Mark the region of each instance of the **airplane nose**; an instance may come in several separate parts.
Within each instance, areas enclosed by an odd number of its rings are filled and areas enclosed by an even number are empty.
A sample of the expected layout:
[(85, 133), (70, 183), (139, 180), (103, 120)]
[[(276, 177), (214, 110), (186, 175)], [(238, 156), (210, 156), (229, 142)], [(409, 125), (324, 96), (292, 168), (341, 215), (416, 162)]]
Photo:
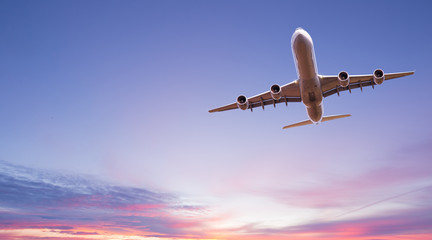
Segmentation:
[(294, 35), (293, 34), (292, 42), (292, 46), (296, 48), (297, 47), (303, 47), (309, 43), (307, 36), (302, 32), (304, 31), (296, 31)]
[(309, 39), (311, 39), (310, 35), (302, 28), (297, 28), (294, 34), (293, 35), (304, 38)]
[(299, 45), (303, 46), (306, 45), (310, 45), (312, 42), (312, 40), (310, 36), (303, 28), (300, 27), (296, 29), (292, 37), (291, 43), (293, 47), (298, 44)]
[(307, 38), (303, 32), (300, 32), (296, 35), (295, 40), (305, 41)]

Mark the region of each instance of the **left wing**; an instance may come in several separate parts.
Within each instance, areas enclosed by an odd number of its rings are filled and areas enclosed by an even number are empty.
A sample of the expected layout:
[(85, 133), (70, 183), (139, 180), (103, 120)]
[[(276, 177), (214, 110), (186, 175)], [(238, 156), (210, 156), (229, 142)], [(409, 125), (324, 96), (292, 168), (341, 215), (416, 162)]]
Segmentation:
[[(297, 80), (292, 82), (285, 85), (281, 86), (281, 98), (278, 100), (274, 100), (271, 95), (270, 91), (265, 92), (252, 97), (247, 99), (249, 103), (248, 109), (252, 110), (253, 108), (262, 106), (263, 110), (265, 105), (274, 105), (274, 106), (278, 103), (283, 103), (287, 104), (289, 102), (301, 102), (300, 91), (299, 85)], [(208, 111), (211, 113), (214, 112), (219, 112), (228, 110), (237, 109), (238, 107), (236, 102), (217, 108)]]
[[(348, 86), (344, 87), (340, 86), (337, 75), (327, 76), (319, 76), (321, 80), (321, 86), (324, 98), (337, 93), (348, 90), (351, 91), (351, 89), (360, 88), (362, 89), (363, 87), (370, 86), (374, 87), (375, 84), (373, 74), (367, 75), (349, 75), (350, 82)], [(414, 70), (409, 72), (390, 73), (384, 74), (384, 81), (392, 79), (406, 76), (414, 74)]]

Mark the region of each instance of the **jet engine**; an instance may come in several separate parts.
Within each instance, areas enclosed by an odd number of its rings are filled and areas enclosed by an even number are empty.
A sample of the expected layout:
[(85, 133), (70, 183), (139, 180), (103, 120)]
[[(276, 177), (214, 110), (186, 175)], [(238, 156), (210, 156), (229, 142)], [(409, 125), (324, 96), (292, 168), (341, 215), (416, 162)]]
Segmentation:
[(241, 95), (237, 97), (237, 104), (238, 108), (239, 108), (243, 110), (244, 110), (248, 109), (249, 105), (249, 101), (248, 100), (244, 95)]
[(375, 84), (379, 84), (378, 85), (382, 84), (385, 79), (385, 77), (384, 72), (380, 69), (376, 69), (373, 73), (373, 77)]
[(280, 99), (282, 94), (281, 89), (281, 87), (279, 85), (275, 84), (273, 85), (272, 85), (270, 89), (271, 95), (274, 100), (278, 100)]
[(347, 72), (343, 71), (342, 71), (338, 74), (338, 78), (339, 84), (343, 87), (347, 87), (349, 84), (350, 79), (349, 78), (349, 74)]

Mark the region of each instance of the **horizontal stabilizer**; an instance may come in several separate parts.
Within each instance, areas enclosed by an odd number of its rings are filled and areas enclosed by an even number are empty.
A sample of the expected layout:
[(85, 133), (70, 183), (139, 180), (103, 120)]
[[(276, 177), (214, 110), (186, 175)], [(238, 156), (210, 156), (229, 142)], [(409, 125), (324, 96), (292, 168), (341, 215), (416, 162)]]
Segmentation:
[[(326, 116), (322, 118), (321, 122), (329, 121), (332, 120), (336, 119), (343, 118), (351, 116), (350, 114), (344, 114), (342, 115), (338, 115)], [(301, 122), (300, 122), (286, 126), (283, 127), (283, 129), (285, 129), (295, 127), (309, 125), (314, 123), (310, 120), (306, 120)]]
[(322, 121), (320, 122), (323, 122), (333, 120), (343, 118), (352, 116), (349, 114), (344, 114), (342, 115), (335, 115), (327, 116), (323, 117)]
[(282, 128), (285, 129), (295, 127), (309, 125), (314, 123), (310, 120), (306, 120), (304, 121), (293, 124), (285, 126)]

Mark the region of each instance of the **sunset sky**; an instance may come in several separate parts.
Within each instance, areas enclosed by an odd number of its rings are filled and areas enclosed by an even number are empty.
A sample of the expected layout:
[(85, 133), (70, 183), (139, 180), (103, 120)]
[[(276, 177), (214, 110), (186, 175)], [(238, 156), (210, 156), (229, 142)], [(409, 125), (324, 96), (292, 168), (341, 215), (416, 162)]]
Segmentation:
[[(432, 4), (426, 1), (119, 1), (17, 1), (1, 0), (0, 5), (0, 239), (215, 239), (269, 239), (316, 240), (320, 239), (385, 240), (417, 240), (432, 239), (432, 110), (431, 104)], [(383, 85), (324, 98), (325, 115), (350, 113), (352, 117), (311, 126), (282, 130), (282, 126), (307, 119), (304, 105), (299, 103), (246, 111), (239, 110), (210, 114), (207, 110), (233, 102), (239, 94), (251, 96), (268, 90), (272, 84), (284, 84), (298, 79), (289, 42), (296, 27), (303, 27), (313, 38), (319, 74), (330, 75), (344, 70), (351, 74), (371, 74), (377, 67), (387, 72), (416, 71), (413, 76), (387, 81)]]

